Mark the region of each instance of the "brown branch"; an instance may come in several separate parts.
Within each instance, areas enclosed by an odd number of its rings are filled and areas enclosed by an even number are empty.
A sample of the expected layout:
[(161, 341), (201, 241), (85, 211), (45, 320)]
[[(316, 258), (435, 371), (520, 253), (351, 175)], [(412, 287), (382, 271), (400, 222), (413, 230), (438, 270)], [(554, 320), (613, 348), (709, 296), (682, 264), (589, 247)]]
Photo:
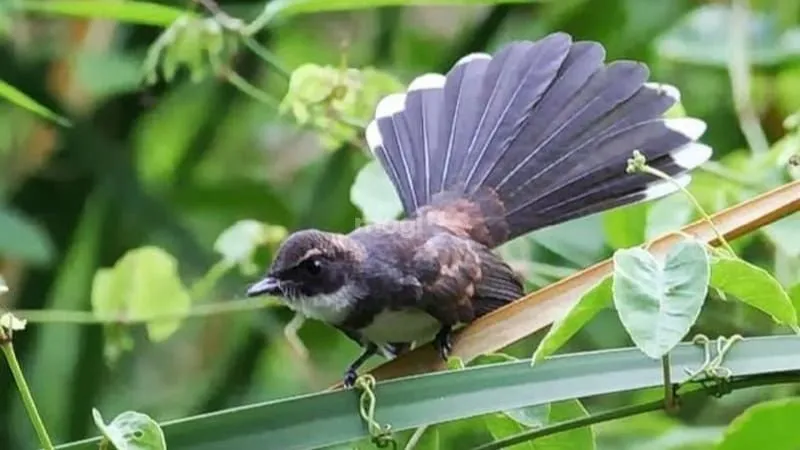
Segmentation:
[[(481, 355), (497, 351), (546, 327), (565, 314), (581, 297), (585, 292), (612, 272), (612, 263), (609, 259), (545, 287), (483, 317), (458, 332), (454, 339), (453, 356), (459, 357), (466, 363)], [(713, 222), (726, 239), (735, 239), (800, 210), (800, 181), (795, 181), (712, 215)], [(429, 343), (379, 366), (371, 372), (377, 379), (383, 380), (444, 369), (446, 367)], [(720, 245), (712, 228), (707, 221), (701, 220), (683, 227), (681, 231), (711, 245)], [(664, 255), (682, 236), (673, 233), (657, 239), (648, 247), (655, 255)]]

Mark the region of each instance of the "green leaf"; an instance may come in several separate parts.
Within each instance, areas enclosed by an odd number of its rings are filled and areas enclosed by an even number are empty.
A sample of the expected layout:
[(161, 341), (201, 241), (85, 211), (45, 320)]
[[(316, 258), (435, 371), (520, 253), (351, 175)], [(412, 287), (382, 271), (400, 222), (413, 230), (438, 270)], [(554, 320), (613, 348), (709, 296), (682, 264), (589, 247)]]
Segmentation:
[(356, 177), (352, 186), (350, 195), (352, 203), (361, 210), (365, 220), (370, 223), (376, 223), (396, 219), (403, 210), (399, 197), (384, 170), (377, 160), (371, 160), (361, 168)]
[(790, 398), (766, 401), (752, 406), (732, 421), (724, 433), (722, 441), (716, 446), (714, 450), (750, 450), (756, 448), (767, 448), (771, 450), (796, 450), (800, 444), (800, 439), (796, 427), (800, 420), (800, 398)]
[[(431, 0), (307, 0), (274, 0), (268, 2), (261, 16), (257, 21), (266, 24), (277, 18), (283, 19), (296, 15), (332, 11), (353, 10), (369, 8), (369, 9), (387, 6), (429, 5)], [(458, 5), (475, 5), (525, 3), (545, 0), (436, 0), (436, 4), (445, 5), (449, 4)]]
[[(601, 260), (606, 253), (605, 242), (605, 237), (603, 233), (602, 218), (598, 215), (591, 215), (535, 231), (529, 235), (536, 243), (569, 261), (579, 266), (584, 267), (591, 265)], [(580, 239), (574, 238), (580, 235)]]
[(93, 419), (96, 425), (101, 431), (106, 440), (119, 450), (166, 450), (167, 448), (163, 432), (157, 422), (145, 414), (132, 411), (123, 412), (114, 418), (111, 423), (105, 424), (99, 411), (93, 407), (92, 412)]
[(95, 276), (92, 288), (91, 301), (95, 314), (102, 317), (124, 317), (129, 320), (146, 320), (156, 316), (163, 315), (168, 317), (147, 320), (147, 329), (149, 338), (154, 341), (163, 341), (176, 331), (180, 324), (183, 316), (188, 312), (191, 300), (179, 277), (177, 263), (174, 257), (157, 247), (147, 246), (128, 251), (111, 269), (100, 269)]
[(25, 262), (36, 264), (47, 264), (53, 259), (54, 245), (45, 230), (37, 224), (21, 214), (13, 210), (0, 207), (0, 244), (0, 255), (9, 258), (17, 258)]
[(425, 430), (413, 450), (439, 450), (441, 446), (439, 428), (436, 426), (428, 426)]
[[(398, 432), (433, 423), (442, 423), (522, 407), (623, 392), (638, 389), (663, 388), (663, 368), (636, 348), (618, 348), (556, 356), (541, 363), (540, 367), (530, 368), (530, 360), (472, 367), (462, 370), (432, 372), (378, 383), (375, 418)], [(226, 409), (165, 422), (162, 426), (171, 450), (203, 450), (248, 448), (254, 444), (277, 449), (300, 448), (318, 448), (352, 441), (366, 437), (369, 431), (358, 413), (358, 402), (352, 389), (332, 390)], [(800, 370), (800, 340), (795, 336), (777, 336), (743, 338), (726, 357), (724, 364), (736, 374), (730, 385), (732, 389), (747, 385), (750, 375)], [(672, 352), (671, 369), (677, 384), (686, 379), (684, 368), (702, 366), (705, 357), (696, 344), (680, 343)], [(98, 438), (59, 445), (60, 449), (97, 450)], [(690, 392), (683, 398), (687, 402), (703, 399), (708, 393), (695, 391), (697, 398)], [(316, 432), (297, 432), (312, 429)]]
[(69, 16), (82, 18), (110, 19), (122, 22), (135, 24), (160, 26), (164, 27), (168, 26), (181, 16), (194, 14), (183, 10), (155, 3), (132, 1), (108, 2), (98, 2), (91, 0), (60, 0), (58, 1), (30, 1), (20, 2), (18, 7), (26, 11)]
[(539, 344), (533, 355), (532, 362), (538, 362), (553, 354), (560, 348), (594, 317), (599, 311), (612, 305), (612, 277), (608, 276), (598, 283), (583, 295), (579, 301), (562, 317), (553, 323), (547, 333)]
[(796, 284), (791, 288), (789, 289), (788, 294), (795, 310), (800, 314), (800, 284)]
[(797, 313), (787, 293), (776, 279), (766, 271), (741, 259), (724, 257), (717, 257), (712, 259), (710, 285), (736, 297), (743, 302), (756, 308), (772, 316), (776, 322), (787, 325), (796, 326), (798, 322)]
[(30, 111), (42, 117), (52, 121), (64, 127), (72, 126), (69, 120), (55, 113), (51, 110), (37, 102), (26, 94), (18, 89), (2, 80), (0, 80), (0, 96), (13, 104)]
[(708, 254), (701, 243), (693, 239), (685, 239), (671, 249), (662, 264), (652, 254), (641, 248), (618, 250), (613, 256), (614, 268), (612, 288), (614, 303), (624, 327), (638, 347), (650, 357), (656, 359), (668, 352), (683, 338), (698, 317), (707, 293), (710, 274)]
[[(495, 413), (486, 416), (484, 419), (486, 427), (493, 438), (497, 440), (521, 433), (527, 430), (525, 426), (514, 420), (502, 413)], [(506, 448), (512, 450), (534, 450), (532, 442), (524, 442)]]
[[(539, 438), (533, 441), (534, 449), (539, 450), (574, 449), (591, 450), (595, 449), (595, 441), (593, 429), (590, 425), (584, 427), (576, 428), (560, 433)], [(588, 416), (588, 413), (579, 401), (574, 399), (561, 402), (553, 403), (550, 409), (549, 424), (553, 424)]]
[[(523, 432), (531, 428), (536, 428), (586, 416), (589, 415), (579, 401), (573, 399), (551, 404), (547, 411), (547, 416), (526, 422), (512, 419), (506, 414), (490, 414), (485, 419), (486, 425), (494, 439), (500, 439)], [(537, 450), (574, 449), (590, 450), (595, 448), (593, 431), (591, 427), (583, 427), (517, 444), (507, 448), (518, 450)]]
[(611, 210), (602, 215), (603, 223), (603, 227), (608, 243), (614, 248), (625, 248), (635, 246), (644, 243), (647, 218), (650, 205), (646, 203), (634, 204)]

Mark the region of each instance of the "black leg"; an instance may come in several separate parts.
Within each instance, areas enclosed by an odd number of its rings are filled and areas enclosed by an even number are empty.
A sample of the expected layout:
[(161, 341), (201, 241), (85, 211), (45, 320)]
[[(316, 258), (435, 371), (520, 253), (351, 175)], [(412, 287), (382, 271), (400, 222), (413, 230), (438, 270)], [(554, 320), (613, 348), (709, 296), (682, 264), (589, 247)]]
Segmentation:
[(446, 362), (452, 349), (452, 341), (451, 343), (452, 330), (449, 325), (444, 325), (435, 336), (433, 344), (438, 351), (441, 358)]
[(377, 345), (370, 342), (365, 345), (364, 350), (360, 356), (350, 365), (345, 373), (343, 382), (345, 387), (352, 387), (357, 377), (357, 369), (366, 362), (366, 360), (377, 353), (378, 349)]

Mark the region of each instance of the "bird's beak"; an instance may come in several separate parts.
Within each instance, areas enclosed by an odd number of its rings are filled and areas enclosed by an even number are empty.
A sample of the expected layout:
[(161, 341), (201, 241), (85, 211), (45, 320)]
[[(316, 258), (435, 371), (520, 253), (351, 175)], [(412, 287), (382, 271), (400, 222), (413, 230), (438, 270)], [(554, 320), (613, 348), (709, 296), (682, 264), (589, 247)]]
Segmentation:
[(256, 297), (262, 295), (278, 295), (281, 293), (279, 280), (273, 277), (267, 276), (249, 287), (246, 293), (248, 297)]

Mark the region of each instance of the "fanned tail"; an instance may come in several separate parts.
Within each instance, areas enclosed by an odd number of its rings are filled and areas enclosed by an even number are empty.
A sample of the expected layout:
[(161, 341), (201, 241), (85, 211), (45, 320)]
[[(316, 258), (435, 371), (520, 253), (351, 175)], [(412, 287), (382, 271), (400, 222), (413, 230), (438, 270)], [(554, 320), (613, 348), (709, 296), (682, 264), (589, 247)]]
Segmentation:
[(625, 168), (634, 150), (642, 152), (652, 166), (676, 178), (683, 185), (690, 181), (689, 171), (711, 158), (711, 149), (697, 141), (705, 131), (705, 123), (693, 118), (667, 119), (662, 116), (680, 97), (675, 87), (647, 82), (649, 71), (643, 64), (630, 61), (604, 62), (605, 52), (600, 43), (574, 42), (565, 33), (555, 33), (535, 42), (511, 42), (493, 55), (478, 53), (465, 56), (445, 75), (426, 74), (413, 80), (406, 93), (389, 95), (378, 104), (375, 118), (367, 128), (367, 140), (395, 187), (409, 216), (426, 216), (492, 247), (536, 229), (633, 203), (660, 198), (678, 190), (675, 185), (646, 174), (627, 174)]

